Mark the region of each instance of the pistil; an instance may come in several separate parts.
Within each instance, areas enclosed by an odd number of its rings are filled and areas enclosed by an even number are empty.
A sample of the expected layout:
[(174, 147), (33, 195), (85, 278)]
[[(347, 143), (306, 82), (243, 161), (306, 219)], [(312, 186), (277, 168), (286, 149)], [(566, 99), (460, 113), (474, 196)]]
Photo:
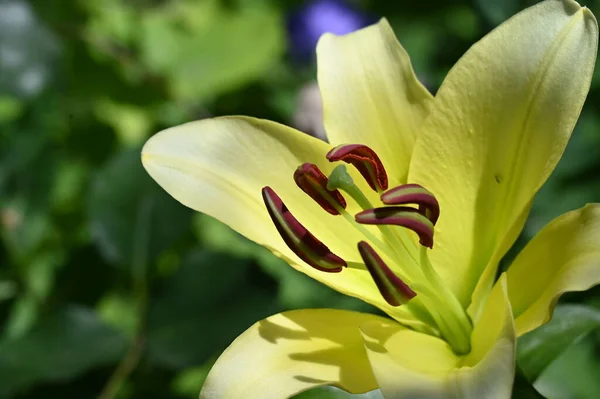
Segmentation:
[(338, 165), (333, 170), (328, 179), (327, 189), (332, 190), (341, 190), (349, 194), (360, 207), (364, 209), (372, 208), (373, 206), (367, 198), (355, 184), (352, 178), (344, 165)]
[[(349, 173), (347, 171), (345, 165), (337, 165), (329, 176), (327, 188), (331, 190), (339, 190), (349, 194), (352, 199), (365, 211), (374, 208), (371, 203), (361, 190), (357, 187)], [(418, 273), (418, 266), (417, 261), (413, 256), (412, 260), (407, 254), (412, 256), (408, 248), (408, 244), (404, 242), (394, 235), (391, 229), (385, 225), (376, 225), (389, 244), (396, 243), (400, 246), (386, 244), (378, 245), (391, 258), (396, 260), (400, 264), (410, 265), (412, 269), (409, 273)], [(358, 227), (360, 223), (355, 217), (351, 219)], [(399, 247), (403, 247), (405, 251), (401, 251)], [(374, 236), (369, 232), (370, 238)], [(382, 241), (377, 239), (378, 244)], [(361, 226), (359, 229), (364, 230)]]
[(449, 315), (455, 318), (462, 333), (462, 341), (468, 341), (463, 346), (470, 346), (470, 335), (472, 331), (472, 324), (464, 309), (454, 294), (451, 292), (435, 270), (429, 259), (426, 248), (422, 246), (420, 254), (422, 269), (427, 280), (435, 289), (435, 291), (442, 301), (450, 310)]

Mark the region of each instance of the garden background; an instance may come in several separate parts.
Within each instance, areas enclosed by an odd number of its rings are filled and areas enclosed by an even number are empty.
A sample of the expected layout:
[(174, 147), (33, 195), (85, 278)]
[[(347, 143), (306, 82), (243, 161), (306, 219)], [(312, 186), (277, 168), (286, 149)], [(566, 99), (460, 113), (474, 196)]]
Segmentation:
[[(357, 300), (343, 296), (305, 277), (261, 248), (212, 219), (182, 207), (149, 178), (140, 164), (140, 148), (148, 137), (166, 127), (210, 116), (240, 114), (276, 120), (316, 135), (321, 134), (319, 100), (315, 85), (314, 45), (322, 31), (347, 32), (386, 16), (412, 59), (419, 78), (434, 92), (451, 66), (478, 39), (508, 17), (534, 2), (514, 0), (342, 1), (230, 0), (0, 0), (0, 398), (30, 399), (37, 398), (196, 398), (208, 370), (225, 347), (252, 323), (281, 310), (312, 307), (327, 307), (376, 311)], [(600, 390), (600, 288), (564, 297), (553, 323), (519, 342), (519, 367), (541, 392), (556, 398), (599, 398)], [(597, 67), (591, 91), (567, 151), (554, 174), (537, 196), (528, 222), (515, 247), (520, 248), (547, 222), (566, 211), (600, 200), (600, 71)], [(303, 399), (350, 397), (334, 389), (322, 388), (300, 395)], [(600, 16), (600, 1), (588, 0), (584, 3)]]

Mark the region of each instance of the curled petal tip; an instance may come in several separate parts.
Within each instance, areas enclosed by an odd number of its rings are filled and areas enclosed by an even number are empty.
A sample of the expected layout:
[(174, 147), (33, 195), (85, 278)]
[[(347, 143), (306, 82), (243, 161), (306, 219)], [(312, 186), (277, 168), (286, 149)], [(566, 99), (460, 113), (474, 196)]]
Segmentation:
[(328, 160), (332, 162), (337, 161), (343, 161), (353, 165), (360, 173), (374, 191), (385, 190), (388, 188), (388, 179), (386, 171), (382, 162), (375, 152), (370, 148), (364, 145), (356, 144), (343, 144), (331, 149), (326, 156)]
[(315, 164), (305, 163), (298, 167), (294, 174), (294, 179), (297, 185), (326, 211), (331, 214), (336, 215), (340, 215), (338, 208), (346, 209), (346, 202), (339, 190), (329, 190), (327, 187), (328, 179)]
[(362, 241), (358, 243), (358, 249), (363, 260), (367, 268), (378, 288), (381, 294), (388, 304), (395, 306), (400, 306), (416, 296), (416, 294), (404, 281), (394, 274), (381, 258), (368, 243)]
[(321, 242), (304, 227), (290, 212), (281, 199), (274, 190), (267, 186), (262, 189), (262, 196), (268, 212), (280, 235), (289, 248), (301, 259), (315, 269), (326, 272), (340, 272), (347, 264), (344, 260), (330, 251), (328, 247)]

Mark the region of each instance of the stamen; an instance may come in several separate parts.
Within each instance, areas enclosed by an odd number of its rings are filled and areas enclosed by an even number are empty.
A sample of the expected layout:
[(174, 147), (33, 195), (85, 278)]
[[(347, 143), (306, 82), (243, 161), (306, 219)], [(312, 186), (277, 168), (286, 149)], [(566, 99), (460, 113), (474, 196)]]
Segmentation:
[(439, 218), (440, 212), (439, 203), (433, 194), (423, 187), (417, 184), (406, 184), (391, 189), (381, 195), (382, 202), (388, 205), (398, 205), (417, 204), (419, 207), (419, 211), (431, 221), (434, 226)]
[(370, 148), (364, 145), (354, 144), (344, 144), (336, 147), (329, 151), (326, 157), (332, 162), (341, 161), (354, 165), (374, 191), (385, 190), (388, 188), (388, 177), (382, 162), (374, 151)]
[(297, 256), (315, 269), (326, 272), (340, 272), (347, 264), (344, 260), (330, 251), (328, 247), (321, 242), (304, 227), (290, 212), (281, 199), (269, 186), (262, 188), (262, 194), (265, 205), (274, 224), (283, 239), (288, 246)]
[(329, 190), (327, 187), (328, 179), (315, 164), (305, 163), (298, 167), (294, 174), (294, 179), (297, 185), (307, 194), (321, 206), (324, 210), (333, 215), (340, 215), (339, 209), (346, 209), (346, 202), (339, 190)]
[[(352, 178), (348, 173), (345, 165), (341, 164), (336, 166), (329, 176), (329, 180), (327, 186), (329, 190), (338, 189), (346, 193), (364, 210), (375, 208), (369, 200), (354, 183)], [(409, 264), (418, 267), (416, 259), (410, 251), (408, 246), (403, 240), (398, 238), (389, 226), (379, 225), (378, 228), (381, 232), (383, 236), (387, 237), (389, 243), (398, 242), (400, 246), (387, 245), (388, 250), (384, 251), (389, 255), (390, 251), (396, 253), (396, 256), (391, 256), (403, 264), (408, 260)], [(357, 223), (356, 219), (345, 211), (341, 214), (346, 218), (350, 218), (351, 222), (355, 227), (362, 226)], [(370, 239), (371, 243), (375, 243), (380, 240), (376, 239), (374, 240), (372, 236), (368, 231), (362, 232)], [(376, 244), (380, 250), (386, 245)], [(400, 248), (404, 248), (407, 252), (400, 251)], [(410, 255), (410, 259), (405, 258), (407, 254)], [(407, 237), (407, 242), (410, 242)]]
[(362, 240), (358, 245), (359, 252), (367, 268), (378, 288), (381, 294), (388, 304), (392, 306), (400, 306), (416, 296), (415, 292), (397, 276), (391, 270), (369, 244)]
[(404, 227), (409, 229), (416, 233), (419, 237), (421, 245), (431, 248), (433, 247), (433, 243), (434, 227), (431, 221), (416, 209), (408, 207), (384, 207), (365, 210), (355, 215), (355, 219), (358, 223), (373, 225), (395, 225)]

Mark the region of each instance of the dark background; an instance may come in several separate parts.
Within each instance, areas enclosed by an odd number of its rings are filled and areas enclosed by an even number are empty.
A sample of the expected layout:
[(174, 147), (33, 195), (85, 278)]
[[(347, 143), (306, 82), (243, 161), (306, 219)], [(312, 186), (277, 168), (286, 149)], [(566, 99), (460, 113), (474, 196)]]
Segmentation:
[[(162, 191), (142, 170), (138, 151), (149, 136), (166, 127), (209, 116), (239, 114), (266, 118), (308, 129), (318, 125), (318, 105), (310, 96), (301, 101), (298, 94), (315, 80), (314, 38), (323, 29), (356, 28), (386, 15), (411, 57), (420, 79), (434, 92), (453, 63), (484, 33), (534, 1), (502, 0), (357, 1), (350, 4), (334, 3), (331, 14), (320, 13), (318, 22), (303, 1), (263, 0), (0, 0), (0, 398), (190, 398), (196, 398), (207, 372), (220, 353), (240, 333), (257, 320), (286, 309), (313, 307), (341, 307), (368, 311), (373, 309), (316, 283), (212, 219), (186, 209)], [(597, 288), (586, 293), (566, 295), (561, 316), (582, 328), (560, 333), (539, 350), (549, 359), (537, 370), (542, 373), (535, 387), (556, 398), (600, 398), (600, 333), (600, 292)], [(600, 199), (600, 79), (597, 68), (591, 91), (566, 153), (552, 177), (538, 195), (526, 226), (516, 246), (520, 248), (547, 222), (566, 211)], [(302, 394), (301, 398), (343, 398), (349, 395), (325, 388)], [(531, 377), (531, 359), (521, 352), (520, 367)], [(584, 4), (600, 13), (600, 2), (591, 0)]]

